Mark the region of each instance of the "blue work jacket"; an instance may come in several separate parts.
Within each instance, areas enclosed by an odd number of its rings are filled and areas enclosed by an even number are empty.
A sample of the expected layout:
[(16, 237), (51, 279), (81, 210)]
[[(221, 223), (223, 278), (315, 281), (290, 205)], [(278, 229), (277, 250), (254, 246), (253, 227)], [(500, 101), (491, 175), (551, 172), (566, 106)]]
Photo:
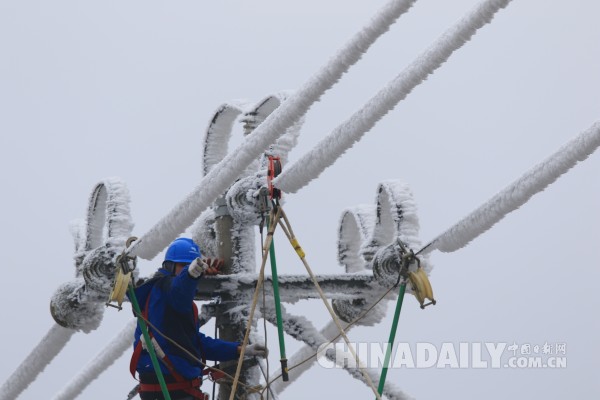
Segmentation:
[[(142, 311), (148, 303), (148, 319), (152, 325), (194, 355), (194, 358), (168, 341), (159, 333), (149, 326), (148, 329), (168, 358), (177, 372), (185, 378), (191, 380), (202, 375), (203, 366), (197, 359), (203, 359), (215, 361), (226, 361), (238, 359), (237, 347), (241, 344), (212, 338), (201, 333), (194, 301), (198, 280), (191, 277), (187, 271), (189, 267), (185, 267), (179, 275), (173, 276), (166, 269), (161, 269), (149, 280), (134, 290)], [(141, 374), (146, 373), (155, 373), (148, 351), (143, 350), (137, 364), (136, 370)], [(134, 349), (140, 339), (141, 331), (138, 323), (135, 333)], [(169, 375), (170, 371), (163, 363), (159, 362), (163, 373)]]

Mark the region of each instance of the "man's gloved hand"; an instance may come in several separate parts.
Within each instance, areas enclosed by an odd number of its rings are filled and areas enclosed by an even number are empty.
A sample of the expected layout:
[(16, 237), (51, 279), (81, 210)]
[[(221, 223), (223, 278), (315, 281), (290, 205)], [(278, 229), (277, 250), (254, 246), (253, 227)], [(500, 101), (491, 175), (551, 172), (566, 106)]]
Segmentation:
[(223, 260), (216, 259), (212, 260), (211, 258), (204, 260), (200, 258), (196, 258), (190, 265), (188, 269), (189, 275), (194, 278), (198, 278), (203, 275), (215, 275), (220, 273), (219, 269), (223, 264)]
[(254, 343), (246, 346), (245, 353), (245, 355), (249, 356), (253, 356), (265, 358), (268, 356), (268, 349), (262, 344), (258, 343)]
[[(151, 341), (152, 343), (157, 356), (161, 359), (165, 358), (165, 354), (161, 347), (158, 344), (155, 338), (153, 337), (152, 336)], [(147, 345), (145, 339), (146, 338), (142, 335), (140, 338), (142, 344), (142, 348), (146, 350), (147, 350)]]
[(198, 278), (204, 274), (206, 270), (208, 270), (209, 266), (205, 261), (198, 257), (193, 261), (192, 262), (189, 267), (188, 270), (189, 275), (193, 278)]

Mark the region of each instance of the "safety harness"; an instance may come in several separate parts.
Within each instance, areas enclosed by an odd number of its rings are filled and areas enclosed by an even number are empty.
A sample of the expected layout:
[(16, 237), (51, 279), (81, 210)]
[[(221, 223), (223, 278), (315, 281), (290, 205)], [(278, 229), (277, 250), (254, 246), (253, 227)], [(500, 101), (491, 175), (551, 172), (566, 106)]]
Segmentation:
[[(175, 382), (166, 383), (166, 386), (169, 391), (182, 391), (192, 396), (194, 399), (205, 400), (209, 400), (209, 395), (202, 392), (199, 388), (203, 382), (201, 377), (190, 380), (185, 378), (177, 372), (169, 358), (165, 355), (161, 360), (169, 371)], [(137, 365), (143, 349), (141, 338), (136, 345), (130, 361), (130, 374), (137, 380), (135, 374)], [(161, 392), (162, 389), (159, 383), (146, 383), (140, 382), (138, 392)], [(223, 376), (220, 371), (208, 369), (204, 369), (203, 375), (210, 375), (213, 380), (217, 380)], [(151, 290), (147, 298), (145, 306), (142, 312), (143, 319), (148, 321), (148, 313), (152, 290)], [(193, 302), (194, 324), (196, 325), (198, 321), (198, 310), (196, 304)], [(202, 365), (206, 366), (206, 361), (202, 350)], [(153, 338), (152, 332), (149, 332), (151, 338)]]

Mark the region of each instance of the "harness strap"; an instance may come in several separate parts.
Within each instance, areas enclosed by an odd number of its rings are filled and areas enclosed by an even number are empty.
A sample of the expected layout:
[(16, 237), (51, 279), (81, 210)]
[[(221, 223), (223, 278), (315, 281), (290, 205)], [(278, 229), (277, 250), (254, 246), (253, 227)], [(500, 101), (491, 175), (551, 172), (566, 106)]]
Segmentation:
[[(201, 378), (196, 378), (196, 379), (189, 381), (174, 382), (166, 384), (168, 391), (182, 391), (190, 395), (195, 399), (204, 400), (209, 400), (208, 394), (202, 392), (199, 388), (202, 382)], [(140, 383), (139, 392), (160, 392), (161, 388), (159, 384), (144, 383)]]

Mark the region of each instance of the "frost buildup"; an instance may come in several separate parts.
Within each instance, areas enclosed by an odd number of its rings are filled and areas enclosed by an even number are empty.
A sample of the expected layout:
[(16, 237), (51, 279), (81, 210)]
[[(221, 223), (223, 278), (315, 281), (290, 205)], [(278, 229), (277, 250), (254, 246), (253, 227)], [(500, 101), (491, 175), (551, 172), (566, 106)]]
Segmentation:
[(90, 198), (87, 215), (86, 223), (72, 225), (76, 245), (75, 254), (75, 279), (60, 286), (52, 297), (50, 304), (51, 313), (56, 322), (63, 327), (89, 332), (97, 328), (102, 320), (104, 305), (110, 294), (116, 270), (115, 259), (124, 249), (126, 240), (130, 237), (133, 226), (130, 215), (130, 198), (126, 185), (117, 178), (108, 178), (96, 185)]
[[(334, 311), (346, 322), (351, 322), (365, 312), (382, 294), (384, 290), (394, 285), (398, 279), (398, 266), (395, 244), (398, 239), (416, 252), (420, 246), (417, 210), (411, 191), (407, 185), (397, 181), (385, 181), (378, 186), (375, 207), (363, 206), (350, 209), (345, 211), (340, 222), (338, 249), (338, 259), (349, 273), (365, 272), (372, 268), (373, 274), (381, 289), (373, 291), (363, 299), (343, 300), (333, 300)], [(377, 306), (360, 322), (364, 325), (375, 325), (385, 316), (386, 305), (383, 301)], [(426, 258), (422, 258), (422, 265), (426, 272), (432, 270)]]
[(461, 47), (482, 27), (491, 21), (497, 11), (506, 6), (511, 0), (487, 0), (480, 3), (446, 32), (391, 81), (357, 111), (325, 137), (311, 150), (298, 160), (275, 180), (278, 187), (287, 193), (295, 193), (321, 174), (324, 170), (330, 166), (346, 151), (361, 139), (365, 133), (372, 129), (380, 119), (411, 93), (413, 89), (421, 83), (444, 63), (455, 51)]
[[(206, 256), (217, 256), (217, 243), (215, 223), (217, 216), (230, 215), (233, 222), (231, 237), (233, 250), (231, 272), (236, 273), (252, 273), (256, 270), (255, 259), (255, 228), (269, 212), (269, 202), (265, 203), (266, 195), (265, 189), (267, 184), (266, 180), (269, 155), (277, 156), (284, 160), (295, 145), (304, 119), (300, 118), (298, 122), (294, 123), (285, 132), (261, 157), (250, 164), (239, 176), (237, 180), (215, 203), (213, 208), (202, 213), (192, 226), (192, 236), (205, 252)], [(209, 125), (204, 142), (204, 173), (208, 174), (215, 166), (217, 162), (225, 157), (228, 151), (228, 143), (232, 135), (233, 124), (238, 117), (243, 125), (243, 134), (247, 137), (252, 137), (254, 130), (285, 101), (289, 94), (284, 92), (268, 96), (253, 106), (241, 101), (224, 104), (217, 109)]]
[(506, 215), (522, 206), (534, 195), (542, 191), (579, 162), (584, 160), (600, 146), (600, 122), (596, 122), (589, 128), (570, 141), (549, 157), (528, 171), (522, 176), (497, 194), (434, 240), (428, 250), (438, 249), (444, 252), (453, 252), (465, 246), (471, 241), (489, 229)]
[(379, 10), (375, 16), (343, 46), (312, 76), (296, 91), (247, 138), (242, 145), (230, 152), (223, 158), (211, 157), (210, 161), (214, 167), (207, 172), (205, 176), (193, 191), (135, 243), (131, 249), (132, 254), (145, 259), (151, 259), (155, 256), (188, 227), (237, 179), (243, 171), (263, 153), (283, 134), (300, 121), (310, 107), (346, 73), (351, 66), (355, 64), (376, 40), (387, 31), (394, 22), (411, 7), (415, 0), (391, 0)]
[[(338, 231), (338, 260), (348, 274), (375, 275), (374, 288), (361, 298), (344, 299), (334, 298), (332, 304), (335, 312), (345, 324), (344, 328), (347, 333), (354, 326), (372, 326), (380, 322), (386, 315), (387, 301), (393, 300), (396, 293), (392, 293), (370, 311), (358, 322), (351, 327), (346, 326), (363, 314), (392, 286), (396, 283), (398, 275), (397, 255), (393, 246), (398, 238), (415, 251), (420, 248), (418, 219), (416, 205), (409, 187), (404, 183), (390, 180), (382, 183), (378, 186), (375, 206), (363, 205), (347, 209), (342, 214)], [(329, 322), (323, 329), (318, 330), (304, 317), (287, 315), (284, 308), (284, 328), (286, 333), (306, 343), (301, 349), (289, 358), (288, 364), (293, 365), (312, 355), (322, 345), (339, 336), (339, 332), (334, 322)], [(277, 379), (273, 384), (274, 391), (280, 393), (299, 377), (315, 363), (314, 358), (290, 372), (290, 381), (285, 383)], [(409, 399), (407, 395), (390, 382), (385, 388), (384, 394), (388, 399)], [(358, 369), (344, 365), (344, 369), (354, 377), (364, 382), (364, 378)], [(423, 256), (421, 263), (426, 272), (430, 272), (432, 268), (427, 258)], [(272, 309), (267, 307), (266, 318), (271, 321), (275, 318)], [(372, 381), (377, 382), (378, 376), (370, 372)], [(322, 354), (324, 356), (335, 362), (334, 355)], [(277, 377), (280, 371), (276, 371), (271, 377)], [(338, 292), (343, 293), (344, 289), (340, 287)]]

